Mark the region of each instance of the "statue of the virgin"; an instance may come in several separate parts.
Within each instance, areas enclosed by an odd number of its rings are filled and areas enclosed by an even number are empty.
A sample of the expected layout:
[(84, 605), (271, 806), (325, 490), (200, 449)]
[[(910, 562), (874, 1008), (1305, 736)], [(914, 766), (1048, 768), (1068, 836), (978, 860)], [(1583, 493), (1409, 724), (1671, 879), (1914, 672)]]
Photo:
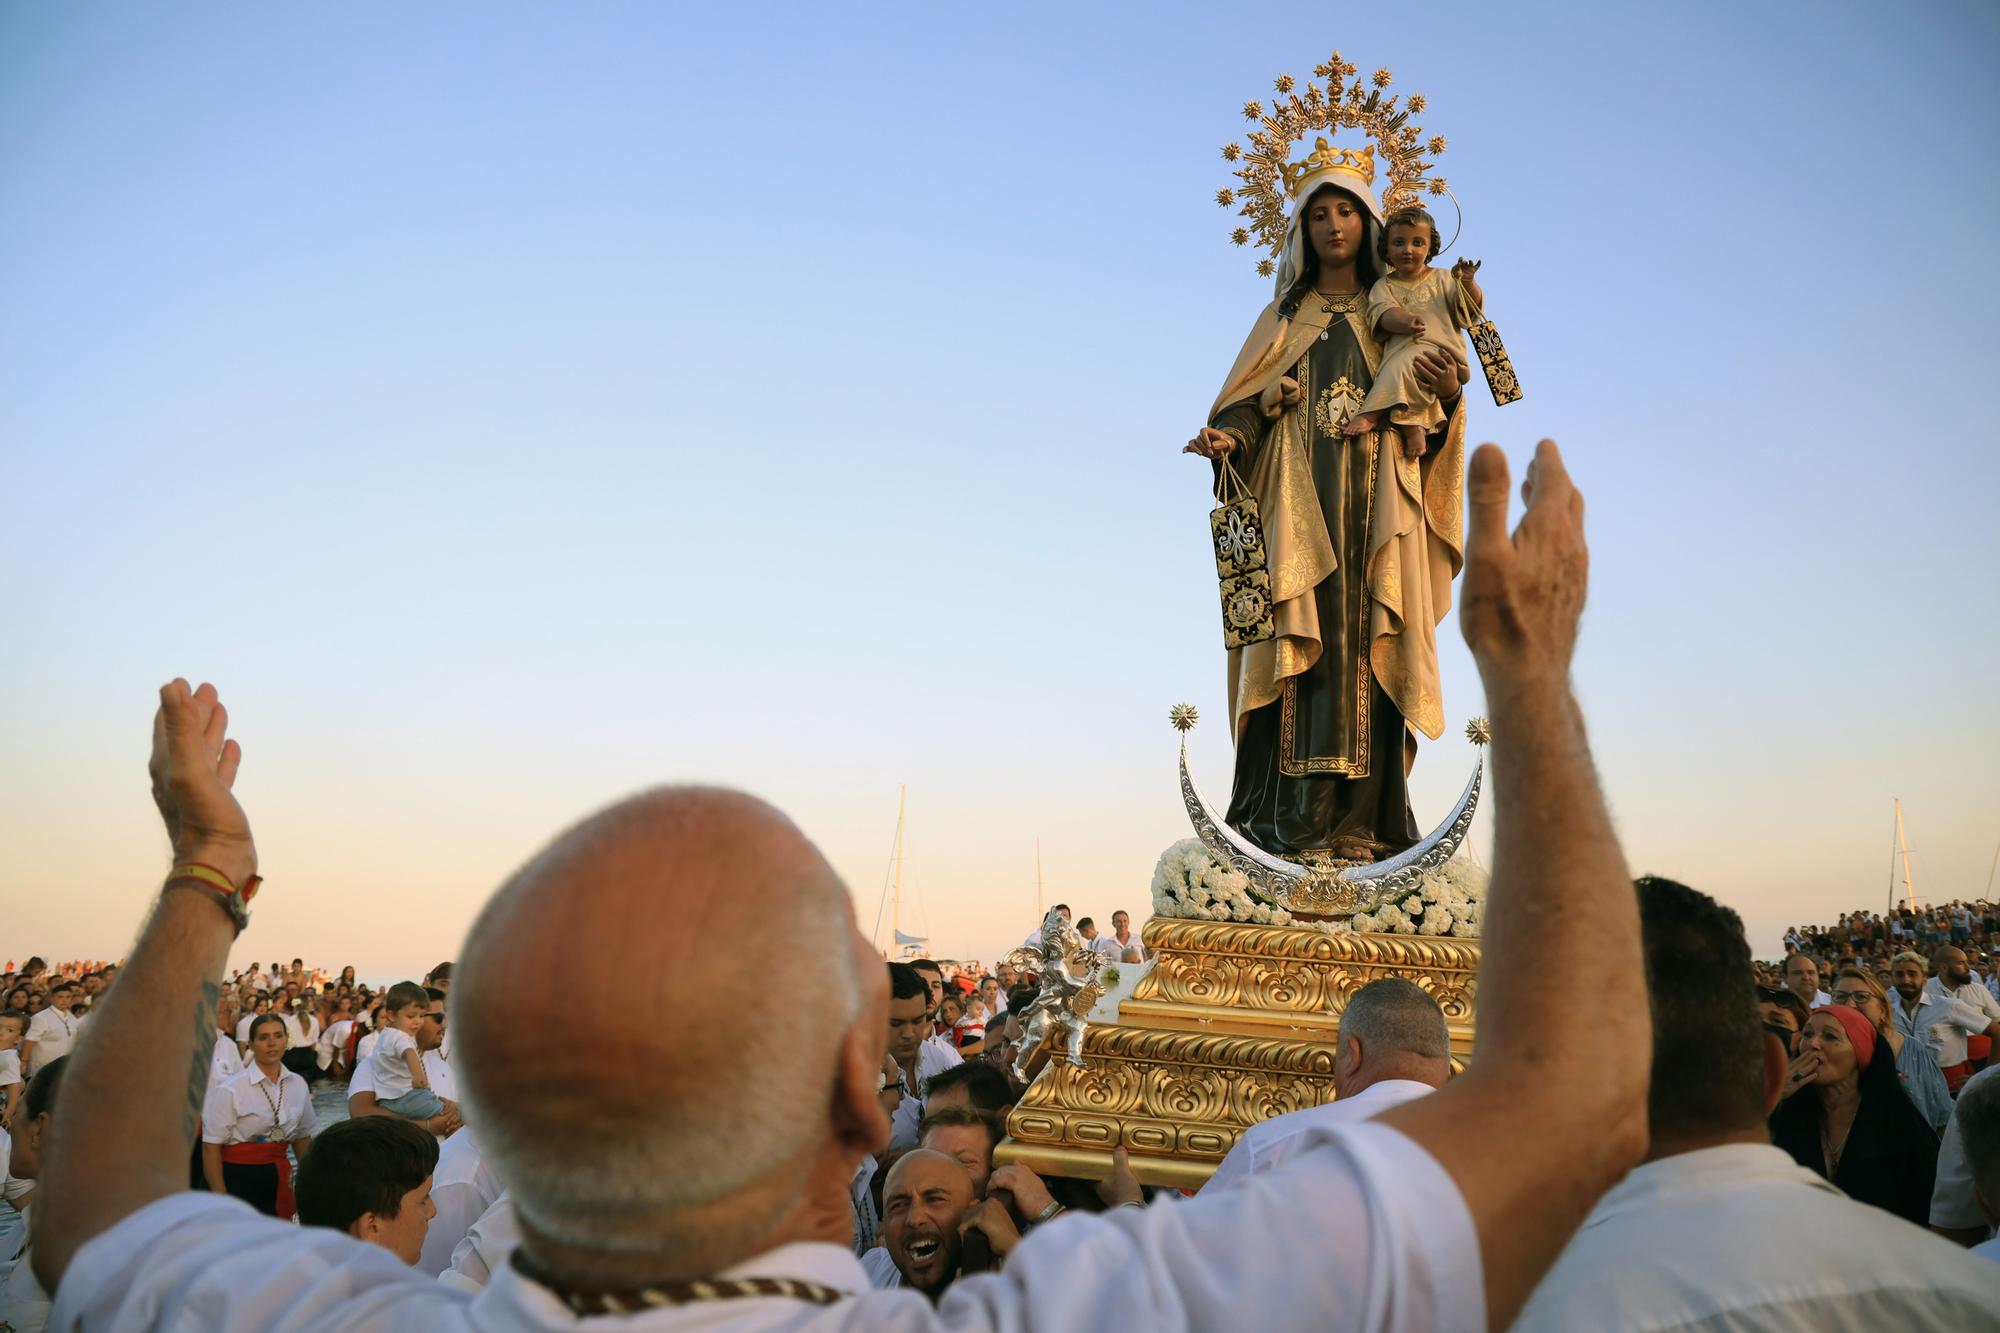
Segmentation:
[[(1275, 296), (1259, 315), (1189, 451), (1235, 466), (1261, 505), (1276, 637), (1228, 651), (1228, 693), (1237, 754), (1226, 823), (1265, 851), (1305, 862), (1368, 862), (1392, 856), (1419, 840), (1405, 783), (1420, 734), (1436, 740), (1445, 726), (1434, 628), (1450, 606), (1451, 582), (1461, 565), (1465, 414), (1460, 388), (1470, 372), (1463, 350), (1428, 352), (1418, 372), (1444, 408), (1445, 422), (1428, 433), (1420, 458), (1406, 458), (1392, 428), (1345, 436), (1382, 362), (1382, 345), (1365, 321), (1369, 290), (1381, 274), (1382, 205), (1377, 195), (1375, 148), (1334, 148), (1321, 137), (1308, 157), (1270, 173), (1284, 185), (1281, 244), (1260, 271), (1275, 273)], [(1278, 218), (1264, 224), (1277, 240)]]

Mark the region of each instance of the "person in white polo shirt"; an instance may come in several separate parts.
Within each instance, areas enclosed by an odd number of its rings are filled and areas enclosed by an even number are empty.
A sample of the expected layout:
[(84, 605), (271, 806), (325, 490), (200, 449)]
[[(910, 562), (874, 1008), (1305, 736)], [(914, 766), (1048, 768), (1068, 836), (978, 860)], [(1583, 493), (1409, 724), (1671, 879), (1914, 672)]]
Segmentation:
[(1850, 1333), (1991, 1328), (2000, 1309), (2000, 1265), (1985, 1265), (1886, 1210), (1853, 1200), (1772, 1143), (1765, 1116), (1777, 1104), (1790, 1061), (1780, 1038), (1761, 1029), (1748, 945), (1738, 914), (1686, 885), (1649, 877), (1638, 882), (1653, 1028), (1648, 1158), (1605, 1195), (1538, 1289), (1515, 1325), (1515, 1333), (1568, 1333), (1572, 1330), (1729, 1330), (1733, 1333)]
[(29, 1077), (46, 1064), (69, 1053), (76, 1040), (79, 1022), (70, 1011), (76, 1000), (79, 989), (69, 982), (60, 982), (50, 990), (48, 1006), (33, 1016), (26, 1031), (21, 1057), (23, 1073)]
[(891, 986), (887, 1028), (888, 1053), (897, 1068), (902, 1095), (892, 1115), (888, 1146), (892, 1150), (915, 1148), (924, 1108), (923, 1093), (926, 1080), (933, 1074), (962, 1063), (962, 1057), (947, 1043), (930, 1039), (931, 1019), (930, 992), (921, 973), (910, 965), (891, 962), (887, 966)]
[(1203, 1192), (1229, 1188), (1263, 1172), (1275, 1170), (1312, 1143), (1309, 1130), (1370, 1119), (1389, 1108), (1436, 1091), (1450, 1075), (1449, 1033), (1442, 1011), (1431, 996), (1406, 978), (1380, 978), (1356, 991), (1341, 1012), (1337, 1033), (1334, 1077), (1336, 1101), (1272, 1117), (1246, 1130), (1203, 1188)]
[[(249, 820), (230, 790), (242, 757), (213, 688), (168, 683), (155, 739), (156, 788), (175, 858), (117, 985), (68, 1070), (64, 1133), (46, 1164), (34, 1269), (56, 1295), (51, 1325), (62, 1330), (176, 1328), (196, 1310), (205, 1333), (280, 1327), (439, 1332), (589, 1328), (602, 1314), (623, 1333), (930, 1330), (1281, 1329), (1351, 1330), (1504, 1328), (1597, 1197), (1641, 1158), (1649, 1045), (1635, 904), (1567, 678), (1586, 583), (1581, 500), (1547, 441), (1531, 470), (1527, 516), (1510, 536), (1508, 466), (1494, 445), (1472, 456), (1461, 624), (1484, 679), (1493, 728), (1494, 848), (1476, 1061), (1447, 1087), (1362, 1123), (1325, 1130), (1285, 1171), (1206, 1198), (1056, 1217), (1009, 1248), (1000, 1270), (959, 1279), (934, 1306), (914, 1290), (871, 1291), (853, 1251), (852, 1169), (888, 1136), (878, 1093), (890, 995), (882, 962), (856, 924), (851, 893), (806, 836), (771, 806), (736, 791), (681, 787), (642, 792), (574, 826), (529, 860), (488, 902), (466, 937), (453, 982), (454, 1067), (485, 1151), (509, 1186), (522, 1237), (510, 1261), (472, 1298), (332, 1229), (289, 1227), (210, 1195), (179, 1190), (191, 1012), (203, 1052), (213, 990), (260, 880)], [(561, 1004), (569, 1031), (521, 1060), (519, 1015)], [(182, 602), (220, 643), (243, 637), (194, 574)], [(743, 986), (741, 939), (791, 967), (787, 987)], [(615, 978), (645, 970), (646, 1004), (625, 985), (578, 986), (576, 958)], [(797, 995), (825, 1001), (816, 1041), (797, 1039)], [(380, 703), (330, 694), (321, 704), (330, 719)], [(199, 525), (166, 523), (162, 540), (202, 541)], [(222, 885), (179, 876), (193, 860), (217, 869)]]

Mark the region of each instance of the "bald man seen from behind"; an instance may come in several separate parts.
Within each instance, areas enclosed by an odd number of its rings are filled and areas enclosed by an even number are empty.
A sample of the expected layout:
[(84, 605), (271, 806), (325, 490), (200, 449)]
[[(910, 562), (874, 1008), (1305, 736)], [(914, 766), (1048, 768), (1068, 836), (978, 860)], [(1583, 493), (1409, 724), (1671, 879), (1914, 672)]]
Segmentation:
[[(1650, 1043), (1634, 894), (1595, 777), (1567, 674), (1586, 583), (1581, 500), (1546, 441), (1531, 470), (1525, 517), (1509, 534), (1507, 461), (1490, 445), (1473, 458), (1462, 625), (1482, 674), (1492, 718), (1496, 839), (1474, 1060), (1462, 1078), (1367, 1122), (1316, 1128), (1283, 1169), (1190, 1201), (1059, 1218), (1023, 1238), (998, 1272), (961, 1278), (934, 1304), (917, 1290), (871, 1291), (850, 1247), (853, 1168), (889, 1134), (877, 1097), (886, 1036), (886, 973), (855, 925), (847, 891), (809, 841), (777, 811), (745, 795), (696, 787), (656, 790), (618, 804), (563, 834), (500, 889), (471, 928), (453, 992), (454, 1058), (467, 1116), (519, 1211), (521, 1247), (477, 1296), (444, 1289), (377, 1249), (328, 1230), (299, 1229), (183, 1187), (213, 1036), (217, 986), (259, 865), (249, 822), (231, 790), (242, 756), (212, 687), (162, 689), (152, 771), (174, 858), (128, 964), (70, 1061), (66, 1132), (45, 1164), (32, 1259), (55, 1298), (53, 1329), (477, 1329), (732, 1330), (1472, 1329), (1504, 1327), (1597, 1197), (1642, 1156)], [(563, 1038), (520, 1060), (518, 1014), (559, 1005), (573, 1018)], [(794, 987), (745, 985), (740, 940), (787, 957)], [(798, 1041), (789, 1010), (798, 991), (826, 997), (825, 1040)], [(1548, 954), (1575, 960), (1558, 975), (1535, 964)]]

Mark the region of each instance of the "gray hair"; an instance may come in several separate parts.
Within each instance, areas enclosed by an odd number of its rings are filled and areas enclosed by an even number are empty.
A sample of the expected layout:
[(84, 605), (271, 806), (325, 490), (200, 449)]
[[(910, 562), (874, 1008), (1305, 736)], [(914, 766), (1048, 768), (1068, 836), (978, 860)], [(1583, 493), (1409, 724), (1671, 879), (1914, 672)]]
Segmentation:
[(1343, 1044), (1350, 1036), (1359, 1040), (1368, 1052), (1402, 1051), (1424, 1059), (1441, 1059), (1449, 1056), (1449, 1035), (1442, 1010), (1434, 998), (1414, 983), (1401, 977), (1386, 977), (1367, 984), (1352, 996), (1340, 1014), (1338, 1038)]
[[(470, 1025), (459, 1083), (466, 1114), (497, 1177), (506, 1183), (523, 1222), (550, 1241), (603, 1255), (655, 1254), (677, 1240), (660, 1234), (660, 1217), (693, 1212), (711, 1240), (719, 1227), (768, 1228), (771, 1218), (720, 1219), (710, 1211), (783, 1167), (803, 1151), (799, 1108), (826, 1099), (836, 1072), (837, 1044), (801, 1042), (791, 1022), (792, 995), (772, 987), (744, 987), (738, 1009), (756, 1011), (724, 1052), (697, 1035), (681, 1038), (684, 1065), (671, 1096), (643, 1109), (606, 1109), (588, 1087), (556, 1088), (548, 1098), (494, 1100), (480, 1072), (488, 1061), (504, 1057), (490, 1022)], [(862, 1012), (863, 989), (847, 939), (853, 930), (844, 897), (808, 892), (773, 924), (759, 944), (777, 954), (817, 958), (825, 968), (815, 987), (826, 1001), (818, 1016), (842, 1031)], [(507, 905), (520, 883), (650, 812), (637, 799), (601, 814), (562, 837), (514, 877), (475, 922), (461, 955), (456, 995), (462, 1007), (492, 1009), (506, 1003), (506, 979), (489, 971), (488, 954), (496, 938), (514, 928)], [(713, 975), (683, 984), (708, 986)]]

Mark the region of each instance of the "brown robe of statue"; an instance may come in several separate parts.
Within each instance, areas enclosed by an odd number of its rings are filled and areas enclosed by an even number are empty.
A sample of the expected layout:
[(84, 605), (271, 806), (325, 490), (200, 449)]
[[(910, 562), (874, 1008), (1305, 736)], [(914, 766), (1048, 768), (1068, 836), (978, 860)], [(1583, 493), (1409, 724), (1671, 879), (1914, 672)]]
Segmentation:
[[(1461, 396), (1421, 460), (1405, 460), (1393, 430), (1343, 437), (1341, 428), (1359, 409), (1381, 364), (1382, 350), (1364, 323), (1365, 297), (1324, 297), (1308, 291), (1288, 319), (1276, 301), (1260, 315), (1211, 414), (1210, 424), (1233, 434), (1242, 444), (1233, 462), (1260, 503), (1270, 564), (1277, 638), (1228, 652), (1229, 689), (1237, 762), (1226, 822), (1272, 853), (1294, 857), (1357, 841), (1385, 857), (1410, 846), (1420, 836), (1408, 805), (1406, 776), (1415, 754), (1415, 731), (1436, 740), (1444, 729), (1434, 627), (1450, 607), (1450, 584), (1462, 563), (1464, 414)], [(1285, 378), (1300, 386), (1296, 402), (1267, 415)]]

